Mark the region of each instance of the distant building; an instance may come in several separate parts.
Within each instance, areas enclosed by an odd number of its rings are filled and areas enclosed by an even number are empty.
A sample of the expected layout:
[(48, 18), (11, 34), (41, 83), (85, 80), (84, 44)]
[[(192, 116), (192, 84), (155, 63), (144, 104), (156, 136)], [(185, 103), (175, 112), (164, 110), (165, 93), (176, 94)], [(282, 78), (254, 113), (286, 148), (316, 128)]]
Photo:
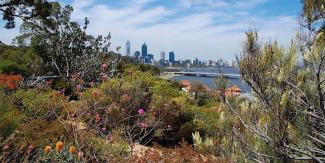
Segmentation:
[(192, 65), (198, 65), (199, 63), (199, 62), (198, 58), (194, 58), (191, 62)]
[(148, 52), (146, 43), (145, 42), (142, 46), (142, 47), (141, 51), (142, 49), (141, 53), (142, 52), (141, 56), (144, 58), (147, 56)]
[(213, 60), (209, 60), (208, 62), (208, 66), (214, 66), (214, 64)]
[(126, 45), (126, 55), (129, 56), (131, 55), (131, 51), (130, 42), (131, 41), (127, 40)]
[(139, 59), (140, 55), (141, 55), (139, 51), (135, 51), (134, 54), (134, 58)]
[(175, 62), (175, 56), (174, 52), (169, 52), (169, 62), (171, 63)]
[(149, 55), (147, 55), (149, 59), (150, 57), (150, 60), (153, 60), (154, 59), (154, 55), (152, 54), (148, 54)]
[(165, 61), (165, 52), (163, 50), (160, 54), (160, 60)]

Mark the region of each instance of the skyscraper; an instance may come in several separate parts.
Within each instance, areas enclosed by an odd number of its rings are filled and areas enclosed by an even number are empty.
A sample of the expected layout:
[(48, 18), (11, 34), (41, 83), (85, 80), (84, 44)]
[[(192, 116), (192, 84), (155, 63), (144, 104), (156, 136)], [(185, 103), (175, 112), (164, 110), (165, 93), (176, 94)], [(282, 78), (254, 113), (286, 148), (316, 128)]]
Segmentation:
[(126, 55), (129, 56), (130, 56), (131, 53), (130, 42), (131, 41), (127, 40), (126, 45)]
[(140, 55), (140, 52), (139, 51), (135, 51), (134, 54), (134, 58), (139, 59)]
[(147, 46), (145, 42), (142, 46), (142, 54), (141, 54), (144, 59), (147, 55)]
[(161, 61), (165, 61), (165, 52), (163, 50), (160, 54), (160, 59)]
[(174, 61), (175, 63), (175, 56), (174, 52), (169, 52), (169, 62), (173, 63)]

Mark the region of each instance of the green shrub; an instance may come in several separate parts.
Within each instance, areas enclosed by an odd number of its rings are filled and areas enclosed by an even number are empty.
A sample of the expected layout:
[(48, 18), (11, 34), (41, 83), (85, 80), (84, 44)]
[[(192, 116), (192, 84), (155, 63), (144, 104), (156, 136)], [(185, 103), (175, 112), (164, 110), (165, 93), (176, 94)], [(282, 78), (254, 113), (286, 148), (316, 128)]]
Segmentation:
[(10, 95), (6, 95), (2, 89), (0, 87), (0, 140), (5, 138), (12, 134), (12, 133), (16, 128), (17, 126), (24, 117), (22, 113), (16, 108), (15, 107), (12, 100), (12, 96)]
[(94, 135), (91, 134), (86, 137), (87, 145), (85, 150), (94, 151), (96, 156), (99, 160), (97, 161), (104, 161), (116, 159), (116, 160), (128, 157), (131, 155), (131, 149), (129, 144), (123, 138), (118, 136), (115, 133), (113, 136), (115, 141), (109, 142), (104, 138), (98, 137)]
[(196, 132), (192, 134), (195, 150), (201, 153), (208, 154), (214, 154), (216, 150), (215, 144), (212, 138), (206, 137), (205, 139), (201, 139), (203, 138), (201, 137), (199, 132)]
[(66, 100), (64, 96), (52, 91), (47, 90), (43, 91), (39, 91), (35, 89), (30, 89), (26, 91), (24, 90), (20, 90), (15, 93), (14, 96), (20, 105), (22, 111), (27, 117), (32, 119), (36, 117), (47, 119), (51, 119), (55, 118), (53, 116), (57, 115), (60, 111), (60, 110), (63, 106), (63, 102), (67, 101)]
[(71, 95), (75, 92), (73, 92), (73, 87), (67, 82), (61, 79), (59, 80), (55, 80), (52, 84), (52, 89), (55, 90), (60, 90), (64, 89), (64, 94), (67, 95)]

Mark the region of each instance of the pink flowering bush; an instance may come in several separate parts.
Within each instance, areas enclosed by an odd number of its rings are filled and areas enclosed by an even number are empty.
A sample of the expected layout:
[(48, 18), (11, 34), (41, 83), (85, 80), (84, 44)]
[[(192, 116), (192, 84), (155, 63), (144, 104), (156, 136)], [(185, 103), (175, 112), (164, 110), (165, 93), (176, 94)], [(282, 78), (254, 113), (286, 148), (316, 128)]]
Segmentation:
[[(5, 151), (4, 155), (0, 155), (4, 160), (13, 162), (22, 160), (37, 161), (32, 159), (39, 157), (43, 147), (48, 145), (48, 141), (55, 142), (60, 139), (67, 143), (74, 144), (78, 144), (77, 149), (83, 152), (83, 161), (88, 162), (96, 161), (101, 162), (117, 159), (129, 159), (131, 150), (132, 144), (147, 144), (153, 141), (160, 143), (159, 140), (175, 138), (175, 143), (181, 140), (181, 138), (191, 134), (192, 130), (189, 123), (182, 127), (183, 120), (190, 121), (190, 119), (185, 115), (187, 108), (192, 105), (182, 105), (190, 99), (180, 92), (177, 87), (170, 86), (168, 82), (153, 76), (136, 72), (131, 76), (127, 76), (124, 78), (114, 78), (91, 88), (84, 88), (80, 85), (76, 85), (80, 95), (80, 99), (75, 101), (68, 101), (68, 97), (65, 96), (63, 90), (53, 91), (44, 90), (40, 91), (35, 90), (19, 91), (15, 94), (16, 103), (24, 114), (23, 123), (18, 123), (13, 135), (7, 134), (10, 139), (6, 140), (6, 144), (0, 144), (1, 148)], [(12, 158), (11, 155), (21, 155), (28, 152), (30, 150), (30, 154), (23, 157)], [(49, 160), (55, 160), (55, 158), (49, 158)], [(94, 156), (98, 159), (93, 161)]]
[(139, 115), (142, 116), (146, 113), (145, 112), (144, 109), (139, 109), (138, 112)]

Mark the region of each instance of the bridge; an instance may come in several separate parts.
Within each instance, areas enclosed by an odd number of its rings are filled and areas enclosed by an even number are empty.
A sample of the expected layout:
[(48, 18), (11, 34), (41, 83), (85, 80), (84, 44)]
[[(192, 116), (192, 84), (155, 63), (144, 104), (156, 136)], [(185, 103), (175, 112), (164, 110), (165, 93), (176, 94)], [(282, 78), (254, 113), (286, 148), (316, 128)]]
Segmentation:
[(241, 76), (238, 74), (224, 74), (220, 73), (204, 72), (189, 72), (181, 71), (179, 72), (164, 72), (165, 74), (178, 75), (189, 76), (206, 77), (213, 77), (213, 78), (222, 76), (222, 74), (225, 78), (232, 79), (240, 79)]

